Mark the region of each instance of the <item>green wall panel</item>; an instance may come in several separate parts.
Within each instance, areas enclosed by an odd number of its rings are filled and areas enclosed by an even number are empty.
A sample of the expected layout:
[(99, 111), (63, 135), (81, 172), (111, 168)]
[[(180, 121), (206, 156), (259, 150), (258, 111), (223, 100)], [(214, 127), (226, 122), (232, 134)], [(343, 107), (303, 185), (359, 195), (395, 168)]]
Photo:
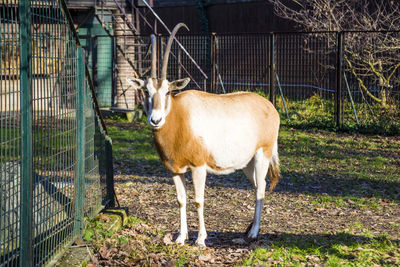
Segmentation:
[[(97, 99), (100, 107), (110, 107), (112, 104), (112, 86), (113, 84), (112, 79), (113, 41), (107, 34), (107, 33), (96, 19), (91, 19), (79, 29), (79, 34), (81, 41), (81, 43), (86, 52), (86, 59), (93, 77), (97, 95)], [(110, 27), (109, 31), (112, 32), (112, 28)]]

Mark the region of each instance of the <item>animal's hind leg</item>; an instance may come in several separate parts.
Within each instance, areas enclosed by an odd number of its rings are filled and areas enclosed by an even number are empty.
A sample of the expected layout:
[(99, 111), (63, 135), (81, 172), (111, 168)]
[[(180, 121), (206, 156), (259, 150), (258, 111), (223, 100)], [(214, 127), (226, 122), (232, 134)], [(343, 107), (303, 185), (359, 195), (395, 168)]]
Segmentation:
[(254, 187), (255, 189), (256, 187), (255, 173), (254, 164), (254, 156), (253, 158), (243, 170), (244, 173), (248, 179)]
[(266, 176), (268, 171), (269, 161), (265, 156), (262, 149), (258, 149), (253, 159), (254, 163), (253, 164), (254, 167), (253, 172), (253, 177), (256, 197), (255, 210), (253, 222), (251, 228), (248, 233), (248, 238), (254, 239), (257, 237), (260, 227), (261, 214), (265, 195), (266, 181)]
[[(255, 158), (254, 156), (245, 168), (243, 168), (243, 171), (246, 176), (253, 186), (255, 189), (256, 187), (256, 179), (255, 175), (254, 158)], [(253, 225), (253, 221), (247, 228), (245, 234), (247, 235), (252, 227)]]

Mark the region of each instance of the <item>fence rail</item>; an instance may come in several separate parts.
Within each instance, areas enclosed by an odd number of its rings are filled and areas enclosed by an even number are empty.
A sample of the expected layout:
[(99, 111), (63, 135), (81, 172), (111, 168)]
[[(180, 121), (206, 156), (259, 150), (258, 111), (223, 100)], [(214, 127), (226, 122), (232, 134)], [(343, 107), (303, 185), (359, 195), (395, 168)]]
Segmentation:
[(5, 0), (0, 3), (0, 98), (0, 266), (41, 266), (49, 263), (56, 254), (82, 234), (84, 216), (92, 216), (106, 205), (113, 205), (114, 198), (113, 189), (111, 141), (107, 135), (105, 126), (100, 116), (91, 80), (84, 62), (84, 56), (64, 3), (56, 0), (37, 1), (19, 0), (18, 2)]

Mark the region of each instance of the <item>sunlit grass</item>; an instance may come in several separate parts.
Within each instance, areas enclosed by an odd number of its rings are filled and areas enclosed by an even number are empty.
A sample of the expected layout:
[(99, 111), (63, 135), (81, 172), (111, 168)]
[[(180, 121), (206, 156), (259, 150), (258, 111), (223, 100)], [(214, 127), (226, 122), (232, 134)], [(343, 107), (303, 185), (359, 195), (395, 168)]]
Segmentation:
[(333, 234), (304, 236), (298, 235), (283, 234), (276, 240), (261, 245), (261, 247), (253, 251), (249, 257), (243, 261), (243, 265), (248, 266), (254, 266), (258, 265), (269, 266), (314, 266), (318, 265), (327, 266), (397, 266), (400, 262), (400, 241), (391, 241), (385, 236), (381, 236), (373, 237), (360, 223), (353, 226), (365, 231), (360, 235), (355, 235), (348, 231)]
[[(350, 101), (346, 98), (343, 102), (343, 123), (340, 127), (340, 131), (359, 132), (373, 134), (396, 135), (400, 135), (400, 106), (399, 102), (393, 105), (384, 108), (377, 104), (368, 105), (365, 103), (355, 103), (357, 120)], [(285, 99), (286, 108), (280, 95), (276, 97), (276, 106), (281, 115), (282, 123), (287, 126), (305, 129), (310, 128), (338, 130), (335, 120), (334, 107), (334, 101), (329, 99), (324, 99), (318, 95), (314, 95), (309, 98), (302, 100), (295, 100)]]

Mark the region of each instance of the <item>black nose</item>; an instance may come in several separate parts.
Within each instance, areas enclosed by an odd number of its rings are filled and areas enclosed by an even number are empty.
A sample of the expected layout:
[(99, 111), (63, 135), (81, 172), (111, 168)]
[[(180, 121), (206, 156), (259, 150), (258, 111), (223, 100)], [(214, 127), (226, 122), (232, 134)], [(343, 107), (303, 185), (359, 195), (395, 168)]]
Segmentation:
[(151, 118), (151, 122), (155, 125), (157, 125), (161, 120), (162, 119), (153, 120), (155, 119)]

